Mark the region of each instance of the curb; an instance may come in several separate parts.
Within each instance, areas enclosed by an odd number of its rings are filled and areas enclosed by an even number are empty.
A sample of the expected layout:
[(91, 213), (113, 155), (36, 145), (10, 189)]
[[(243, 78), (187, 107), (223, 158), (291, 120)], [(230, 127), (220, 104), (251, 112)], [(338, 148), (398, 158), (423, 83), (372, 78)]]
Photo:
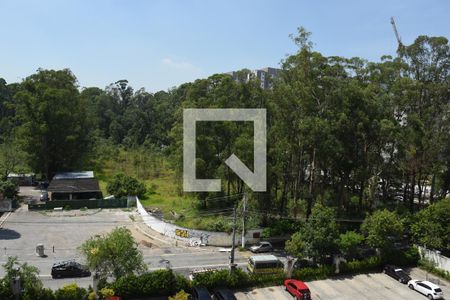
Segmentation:
[(13, 212), (8, 212), (0, 218), (0, 227), (1, 229), (4, 223), (5, 223), (7, 219), (12, 213)]

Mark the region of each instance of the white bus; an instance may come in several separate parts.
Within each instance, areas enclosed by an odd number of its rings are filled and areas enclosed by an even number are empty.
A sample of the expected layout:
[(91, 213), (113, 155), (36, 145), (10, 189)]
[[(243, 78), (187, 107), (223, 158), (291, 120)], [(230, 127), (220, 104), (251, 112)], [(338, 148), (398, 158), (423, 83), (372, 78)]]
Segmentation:
[(276, 257), (273, 255), (258, 255), (256, 256), (252, 256), (249, 258), (247, 268), (250, 273), (265, 274), (275, 273), (278, 272), (283, 271), (284, 266), (282, 262)]

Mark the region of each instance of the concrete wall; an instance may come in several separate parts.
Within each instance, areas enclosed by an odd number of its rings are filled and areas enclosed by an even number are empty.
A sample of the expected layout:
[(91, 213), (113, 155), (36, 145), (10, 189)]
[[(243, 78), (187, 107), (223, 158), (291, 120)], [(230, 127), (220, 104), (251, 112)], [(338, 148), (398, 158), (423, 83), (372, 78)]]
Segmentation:
[(419, 252), (422, 258), (424, 258), (432, 262), (434, 262), (437, 268), (450, 272), (450, 258), (444, 256), (439, 253), (439, 251), (435, 251), (424, 248), (425, 247), (418, 246)]
[[(196, 246), (202, 244), (206, 245), (227, 247), (232, 245), (232, 234), (228, 234), (223, 232), (217, 232), (197, 230), (181, 227), (164, 221), (156, 217), (152, 214), (146, 211), (139, 200), (138, 198), (136, 201), (137, 209), (145, 224), (155, 231), (161, 234), (187, 243), (192, 246)], [(246, 235), (246, 240), (248, 244), (253, 244), (258, 242), (262, 229), (257, 230), (249, 230)], [(235, 242), (236, 245), (241, 245), (241, 232), (237, 232)]]
[(8, 212), (13, 210), (12, 207), (12, 200), (10, 199), (2, 199), (4, 200), (0, 200), (0, 212)]

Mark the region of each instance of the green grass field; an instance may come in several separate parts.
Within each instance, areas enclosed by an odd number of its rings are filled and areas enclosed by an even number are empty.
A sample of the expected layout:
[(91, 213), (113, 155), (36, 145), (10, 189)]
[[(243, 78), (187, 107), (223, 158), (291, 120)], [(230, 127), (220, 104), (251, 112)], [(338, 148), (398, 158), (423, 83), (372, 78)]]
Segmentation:
[[(177, 182), (175, 171), (170, 167), (166, 157), (159, 154), (153, 154), (148, 152), (119, 150), (118, 153), (111, 158), (103, 160), (100, 168), (96, 172), (96, 176), (99, 180), (100, 187), (105, 197), (110, 194), (107, 193), (107, 183), (115, 174), (122, 173), (136, 178), (144, 182), (147, 188), (154, 192), (147, 192), (144, 198), (140, 199), (142, 204), (147, 208), (158, 208), (162, 213), (165, 219), (171, 221), (178, 225), (190, 228), (209, 230), (220, 229), (229, 222), (229, 218), (224, 216), (210, 215), (205, 215), (201, 213), (197, 207), (197, 199), (183, 194), (181, 188), (181, 182)], [(176, 220), (172, 212), (174, 212), (181, 217)]]

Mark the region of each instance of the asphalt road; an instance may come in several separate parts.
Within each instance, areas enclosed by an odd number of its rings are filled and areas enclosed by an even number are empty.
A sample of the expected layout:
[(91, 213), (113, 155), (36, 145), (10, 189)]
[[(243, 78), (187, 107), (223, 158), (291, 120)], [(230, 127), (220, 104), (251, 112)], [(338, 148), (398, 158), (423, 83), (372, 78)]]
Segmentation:
[[(46, 213), (42, 212), (28, 211), (26, 206), (22, 206), (8, 217), (0, 230), (0, 265), (7, 261), (8, 256), (17, 256), (21, 262), (26, 262), (37, 267), (40, 271), (41, 278), (45, 286), (55, 289), (69, 283), (76, 282), (79, 286), (87, 287), (92, 284), (92, 278), (52, 279), (50, 275), (52, 265), (56, 262), (72, 259), (83, 262), (81, 255), (77, 248), (86, 240), (95, 235), (108, 233), (117, 226), (124, 226), (130, 229), (144, 255), (144, 260), (150, 270), (155, 269), (165, 268), (168, 261), (173, 270), (188, 276), (190, 270), (203, 267), (228, 268), (229, 253), (220, 252), (218, 248), (187, 248), (182, 245), (176, 246), (167, 242), (151, 239), (138, 230), (136, 224), (129, 216), (135, 213), (119, 209), (89, 210), (84, 212), (76, 211)], [(47, 257), (40, 257), (35, 254), (35, 248), (38, 243), (43, 243)], [(236, 261), (240, 266), (244, 266), (247, 259), (237, 252)], [(4, 271), (0, 267), (0, 277), (4, 275)]]

